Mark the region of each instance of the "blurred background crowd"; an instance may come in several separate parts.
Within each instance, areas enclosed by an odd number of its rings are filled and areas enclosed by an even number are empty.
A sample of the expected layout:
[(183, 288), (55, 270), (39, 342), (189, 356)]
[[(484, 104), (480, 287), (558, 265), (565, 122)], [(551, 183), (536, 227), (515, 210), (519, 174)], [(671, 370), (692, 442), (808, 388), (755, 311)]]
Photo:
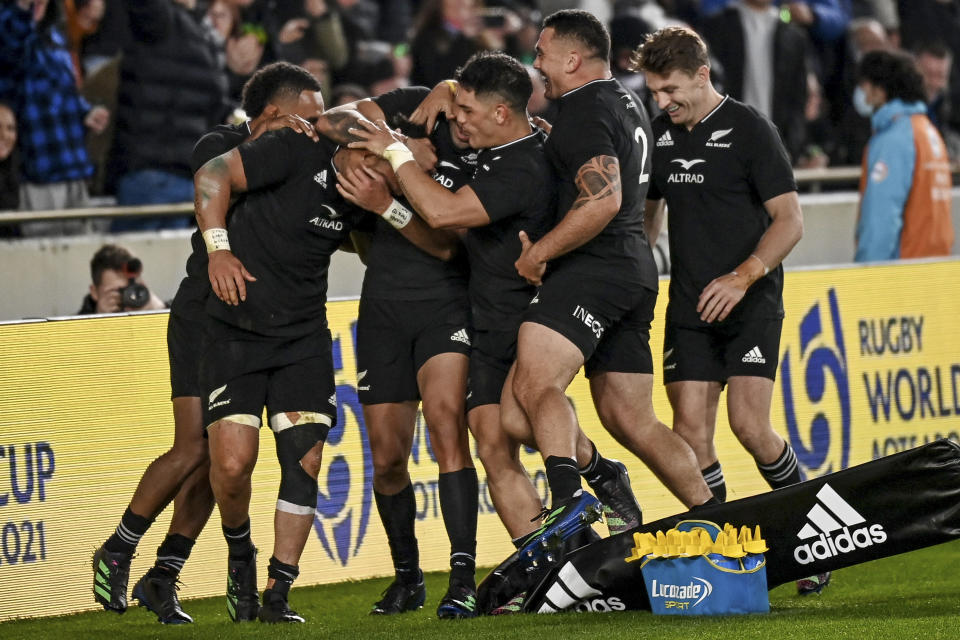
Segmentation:
[[(533, 61), (541, 17), (561, 8), (581, 8), (592, 12), (611, 27), (613, 73), (644, 98), (643, 75), (629, 72), (630, 53), (650, 31), (671, 24), (685, 23), (700, 31), (712, 49), (715, 84), (724, 92), (752, 105), (775, 121), (797, 168), (858, 165), (870, 133), (870, 120), (852, 108), (856, 64), (868, 51), (904, 49), (914, 54), (923, 76), (929, 116), (942, 134), (953, 161), (960, 153), (960, 69), (951, 63), (960, 50), (960, 0), (479, 0), (1, 0), (0, 23), (0, 209), (47, 210), (87, 205), (91, 195), (122, 205), (192, 201), (192, 179), (188, 162), (193, 142), (216, 124), (244, 118), (238, 110), (241, 86), (257, 68), (280, 59), (302, 65), (320, 80), (328, 107), (409, 85), (432, 86), (451, 75), (472, 53), (484, 49), (504, 50), (528, 65)], [(3, 227), (1, 234), (31, 236), (189, 226), (190, 217), (148, 219), (39, 221)], [(536, 88), (529, 112), (549, 118), (550, 106)]]

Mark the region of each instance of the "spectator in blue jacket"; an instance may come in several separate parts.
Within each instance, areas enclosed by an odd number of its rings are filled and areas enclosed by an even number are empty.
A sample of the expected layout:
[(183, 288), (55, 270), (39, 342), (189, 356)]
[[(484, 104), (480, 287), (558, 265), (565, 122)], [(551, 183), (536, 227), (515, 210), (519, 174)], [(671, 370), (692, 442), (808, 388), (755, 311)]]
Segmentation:
[[(99, 132), (107, 126), (110, 114), (103, 107), (92, 107), (78, 92), (72, 61), (62, 34), (55, 26), (59, 13), (57, 3), (44, 0), (16, 0), (0, 4), (0, 66), (0, 99), (13, 105), (18, 122), (19, 146), (22, 178), (20, 186), (20, 208), (27, 210), (61, 209), (86, 206), (89, 198), (85, 180), (94, 172), (85, 145), (86, 128)], [(25, 235), (54, 235), (64, 233), (80, 233), (88, 230), (87, 222), (81, 220), (27, 223), (21, 227)]]
[(870, 117), (874, 132), (865, 155), (861, 180), (861, 199), (857, 230), (856, 261), (874, 261), (949, 255), (954, 241), (951, 212), (951, 173), (945, 145), (939, 133), (926, 114), (922, 78), (912, 57), (902, 52), (875, 51), (865, 55), (858, 68), (858, 84), (853, 101), (858, 113)]

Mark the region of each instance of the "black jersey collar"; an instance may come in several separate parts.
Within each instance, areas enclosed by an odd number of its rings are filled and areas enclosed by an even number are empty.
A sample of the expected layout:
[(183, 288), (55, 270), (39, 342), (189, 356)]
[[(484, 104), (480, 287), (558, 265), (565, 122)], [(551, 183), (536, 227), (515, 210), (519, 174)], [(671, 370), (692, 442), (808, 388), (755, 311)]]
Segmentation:
[(617, 79), (610, 77), (612, 78), (603, 78), (590, 81), (561, 95), (559, 99), (561, 100), (585, 87), (598, 83), (605, 82), (615, 82)]
[(495, 147), (491, 147), (486, 149), (486, 150), (491, 152), (503, 149), (510, 146), (521, 142), (534, 137), (538, 135), (540, 129), (534, 128), (532, 132), (525, 136), (506, 143)]
[(699, 125), (707, 122), (707, 120), (725, 105), (729, 98), (729, 95), (724, 95), (720, 103), (699, 121), (696, 125)]

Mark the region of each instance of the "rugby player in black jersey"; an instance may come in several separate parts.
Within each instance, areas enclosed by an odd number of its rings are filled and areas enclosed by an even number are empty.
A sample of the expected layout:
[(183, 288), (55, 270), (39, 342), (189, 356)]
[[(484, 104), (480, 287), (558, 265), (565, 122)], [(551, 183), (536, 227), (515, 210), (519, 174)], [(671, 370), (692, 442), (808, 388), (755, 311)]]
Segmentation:
[[(540, 500), (519, 460), (519, 443), (535, 445), (529, 426), (513, 399), (507, 377), (515, 357), (517, 332), (524, 311), (535, 294), (535, 288), (518, 275), (513, 264), (520, 252), (519, 230), (526, 229), (536, 238), (552, 224), (555, 188), (543, 150), (543, 133), (530, 125), (525, 108), (533, 89), (528, 74), (517, 61), (503, 54), (480, 53), (471, 58), (458, 73), (459, 88), (454, 105), (444, 105), (442, 111), (456, 113), (456, 123), (467, 136), (470, 146), (481, 150), (477, 158), (477, 168), (469, 183), (453, 192), (445, 190), (412, 162), (385, 126), (354, 134), (366, 140), (361, 146), (389, 156), (399, 152), (400, 158), (394, 160), (401, 186), (420, 216), (401, 216), (402, 234), (425, 225), (437, 228), (466, 229), (464, 241), (470, 261), (470, 300), (476, 338), (471, 352), (468, 417), (488, 479), (488, 485), (499, 516), (519, 547), (540, 527), (529, 519), (541, 509)], [(620, 510), (607, 520), (612, 532), (639, 523), (640, 513), (619, 463), (601, 458), (583, 432), (578, 434), (578, 454), (591, 485)], [(362, 176), (342, 176), (343, 192), (352, 200), (371, 181)], [(387, 199), (377, 210), (393, 216)], [(501, 410), (507, 413), (501, 425)]]
[[(147, 467), (115, 532), (97, 551), (94, 557), (94, 596), (106, 609), (121, 612), (126, 609), (126, 590), (130, 561), (139, 541), (155, 519), (172, 500), (174, 511), (167, 535), (158, 549), (156, 564), (134, 585), (132, 597), (158, 615), (159, 622), (170, 624), (190, 623), (193, 619), (182, 610), (177, 595), (178, 576), (213, 508), (214, 500), (209, 481), (209, 456), (203, 426), (198, 373), (205, 315), (203, 307), (210, 290), (207, 274), (207, 253), (199, 230), (191, 238), (193, 251), (186, 264), (187, 275), (181, 283), (172, 304), (167, 332), (175, 431), (173, 446)], [(244, 86), (242, 107), (251, 120), (239, 125), (221, 125), (200, 139), (194, 149), (191, 164), (194, 172), (208, 160), (268, 131), (288, 127), (315, 139), (317, 135), (311, 123), (323, 110), (319, 83), (304, 69), (288, 63), (274, 63), (259, 70)]]
[[(407, 467), (416, 427), (417, 407), (421, 406), (433, 454), (439, 468), (439, 504), (450, 543), (450, 584), (436, 611), (440, 619), (475, 616), (475, 564), (478, 503), (478, 479), (471, 457), (464, 407), (470, 339), (466, 265), (458, 251), (459, 239), (454, 233), (421, 227), (416, 246), (404, 236), (419, 228), (413, 225), (402, 234), (391, 224), (396, 218), (378, 216), (365, 256), (366, 265), (357, 326), (357, 390), (363, 409), (374, 465), (373, 487), (378, 512), (386, 531), (396, 576), (370, 613), (385, 616), (421, 608), (426, 595), (415, 530), (415, 496)], [(433, 170), (438, 188), (456, 189), (472, 175), (476, 157), (456, 127), (443, 123), (428, 137), (407, 139), (427, 170)], [(368, 118), (389, 121), (395, 126), (407, 126), (406, 117), (430, 91), (420, 86), (400, 89), (335, 109), (355, 109)], [(402, 203), (395, 201), (381, 176), (370, 199), (357, 199), (358, 203), (376, 213), (407, 211)], [(357, 178), (371, 180), (368, 174), (360, 170)]]
[[(726, 487), (714, 443), (716, 415), (720, 393), (726, 384), (728, 419), (735, 436), (753, 457), (761, 474), (772, 489), (787, 486), (803, 479), (794, 450), (771, 426), (770, 411), (783, 317), (783, 269), (781, 263), (802, 236), (802, 215), (790, 160), (773, 124), (752, 108), (717, 92), (710, 81), (710, 65), (706, 45), (693, 30), (672, 26), (654, 33), (635, 51), (634, 66), (646, 74), (647, 85), (663, 112), (653, 123), (654, 159), (647, 208), (647, 217), (661, 221), (663, 200), (667, 202), (672, 268), (664, 343), (664, 380), (674, 415), (674, 430), (692, 446), (703, 474), (718, 500), (725, 501)], [(830, 578), (828, 573), (798, 583), (801, 592), (819, 592)]]
[[(256, 461), (261, 413), (265, 404), (271, 429), (275, 432), (281, 477), (275, 522), (275, 545), (259, 619), (269, 622), (303, 621), (287, 604), (288, 590), (299, 572), (297, 565), (315, 516), (317, 481), (323, 443), (337, 413), (330, 339), (325, 310), (330, 255), (342, 244), (363, 213), (338, 196), (333, 175), (367, 159), (386, 165), (374, 156), (341, 149), (322, 138), (318, 144), (288, 129), (264, 135), (206, 163), (196, 174), (196, 213), (210, 257), (208, 271), (214, 295), (207, 299), (208, 343), (201, 360), (201, 382), (206, 400), (203, 415), (210, 441), (211, 479), (230, 553), (228, 565), (228, 606), (234, 619), (248, 619), (256, 607), (255, 550), (251, 541), (249, 517), (250, 475)], [(247, 192), (233, 209), (228, 226), (224, 223), (231, 194)]]
[(648, 340), (658, 286), (657, 271), (645, 230), (643, 204), (648, 184), (651, 147), (649, 121), (642, 105), (612, 77), (609, 67), (610, 39), (605, 27), (589, 12), (564, 9), (545, 18), (534, 65), (544, 78), (547, 97), (558, 101), (559, 109), (545, 150), (559, 181), (558, 223), (535, 243), (521, 233), (523, 250), (515, 266), (530, 283), (542, 284), (520, 327), (513, 392), (530, 421), (544, 461), (558, 521), (569, 519), (596, 501), (582, 490), (575, 459), (577, 418), (563, 392), (583, 365), (594, 401), (604, 427), (651, 468), (687, 507), (704, 504), (713, 498), (697, 471), (695, 456), (688, 445), (655, 417), (652, 401), (652, 360)]

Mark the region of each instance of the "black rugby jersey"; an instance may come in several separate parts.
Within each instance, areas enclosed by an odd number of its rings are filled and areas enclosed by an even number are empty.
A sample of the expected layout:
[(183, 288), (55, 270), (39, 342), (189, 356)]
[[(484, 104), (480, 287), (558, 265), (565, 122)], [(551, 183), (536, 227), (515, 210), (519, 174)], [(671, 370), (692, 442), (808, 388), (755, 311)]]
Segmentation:
[[(207, 269), (208, 265), (208, 256), (205, 243), (198, 228), (190, 237), (192, 252), (186, 263), (186, 276), (181, 282), (171, 304), (171, 312), (195, 320), (201, 320), (205, 314), (204, 305), (211, 288)], [(194, 174), (209, 160), (235, 148), (245, 141), (250, 134), (249, 124), (245, 122), (238, 125), (218, 125), (211, 131), (201, 137), (194, 147), (191, 159), (191, 170)]]
[(325, 308), (330, 257), (346, 238), (362, 213), (339, 196), (332, 161), (336, 146), (322, 137), (319, 143), (290, 129), (281, 129), (239, 146), (248, 188), (246, 195), (235, 206), (227, 226), (232, 252), (258, 281), (246, 283), (247, 299), (235, 307), (225, 304), (215, 296), (208, 296), (207, 307), (209, 314), (229, 325), (266, 336), (299, 337), (326, 328)]
[(559, 180), (557, 221), (561, 220), (572, 206), (579, 192), (575, 180), (580, 167), (595, 156), (612, 156), (618, 158), (621, 176), (622, 202), (619, 212), (598, 235), (560, 259), (588, 256), (601, 259), (590, 262), (591, 274), (617, 280), (628, 279), (639, 282), (646, 288), (657, 290), (658, 284), (657, 268), (643, 228), (643, 209), (648, 187), (652, 144), (649, 118), (642, 104), (615, 79), (602, 79), (590, 82), (561, 96), (559, 100), (559, 111), (546, 144), (547, 156)]
[(534, 242), (551, 227), (555, 209), (555, 189), (551, 171), (543, 149), (544, 133), (537, 128), (530, 135), (506, 144), (481, 151), (478, 156), (476, 169), (469, 185), (479, 198), (491, 220), (489, 225), (468, 229), (464, 239), (470, 264), (469, 291), (473, 324), (477, 329), (498, 330), (516, 330), (522, 314), (535, 294), (536, 287), (528, 284), (518, 273), (514, 264), (522, 252), (518, 232), (524, 230)]
[[(772, 221), (763, 204), (766, 200), (797, 189), (788, 156), (774, 126), (754, 109), (726, 96), (721, 103), (691, 130), (672, 123), (666, 114), (659, 115), (653, 122), (654, 148), (653, 177), (649, 199), (666, 198), (672, 268), (667, 316), (670, 322), (687, 326), (705, 326), (696, 310), (700, 294), (710, 281), (731, 271), (748, 258)], [(724, 322), (733, 322), (747, 318), (783, 318), (782, 291), (784, 270), (779, 266), (751, 286)]]
[[(427, 300), (448, 299), (466, 294), (467, 272), (465, 260), (459, 256), (449, 261), (440, 260), (415, 246), (381, 217), (377, 215), (372, 239), (366, 257), (366, 268), (361, 295), (372, 298), (394, 300)], [(436, 149), (438, 160), (434, 179), (448, 189), (455, 190), (469, 181), (477, 155), (471, 150), (460, 151), (454, 147), (447, 122), (441, 117), (430, 138)], [(408, 116), (429, 92), (425, 87), (400, 88), (374, 99), (387, 117), (387, 122), (392, 126), (399, 125), (398, 115)], [(400, 196), (400, 201), (412, 211), (413, 207)]]

